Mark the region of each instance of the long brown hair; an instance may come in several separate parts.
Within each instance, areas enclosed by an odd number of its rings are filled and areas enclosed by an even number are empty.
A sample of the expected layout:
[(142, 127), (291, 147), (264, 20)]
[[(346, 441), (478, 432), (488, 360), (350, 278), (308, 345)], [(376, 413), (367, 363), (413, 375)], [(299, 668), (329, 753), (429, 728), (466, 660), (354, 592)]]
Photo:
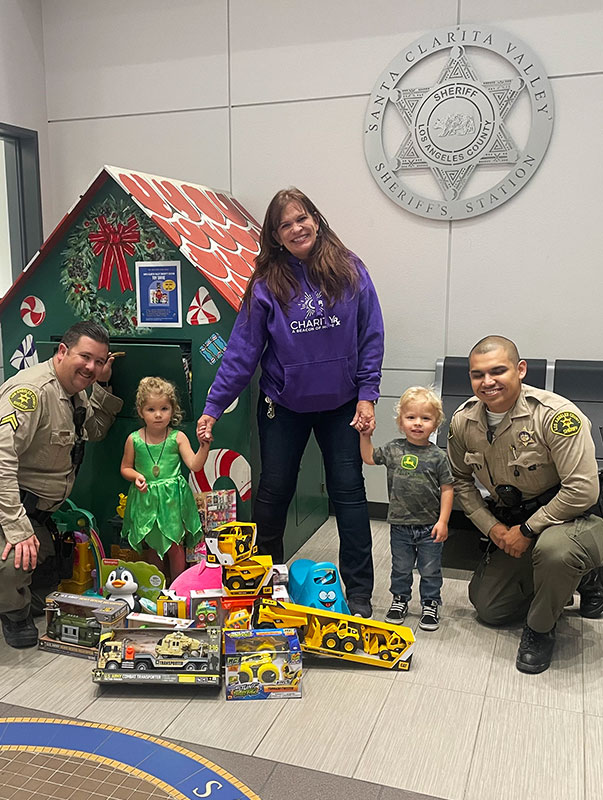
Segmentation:
[(332, 306), (335, 301), (341, 299), (348, 289), (356, 290), (359, 283), (359, 274), (349, 251), (329, 226), (327, 221), (311, 200), (295, 186), (279, 191), (272, 199), (267, 209), (260, 235), (260, 252), (256, 258), (254, 273), (249, 281), (243, 298), (249, 308), (255, 283), (259, 280), (264, 280), (268, 289), (276, 298), (281, 308), (286, 309), (290, 301), (300, 293), (300, 285), (288, 263), (289, 253), (275, 238), (284, 210), (289, 203), (296, 203), (315, 219), (319, 226), (316, 241), (307, 261), (308, 274), (312, 283), (320, 289), (327, 306)]

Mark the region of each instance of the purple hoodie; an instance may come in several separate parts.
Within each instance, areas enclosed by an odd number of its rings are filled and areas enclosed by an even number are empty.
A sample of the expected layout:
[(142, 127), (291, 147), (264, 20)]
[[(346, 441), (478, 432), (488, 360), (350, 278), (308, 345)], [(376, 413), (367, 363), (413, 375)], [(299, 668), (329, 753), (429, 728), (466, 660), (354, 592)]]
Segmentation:
[(316, 412), (334, 409), (355, 398), (372, 401), (378, 399), (384, 343), (383, 320), (376, 292), (366, 269), (360, 260), (351, 254), (361, 277), (355, 295), (350, 291), (329, 309), (323, 302), (320, 291), (310, 284), (305, 263), (290, 256), (289, 263), (299, 282), (301, 291), (284, 312), (263, 281), (255, 284), (250, 309), (243, 305), (237, 317), (222, 361), (209, 392), (203, 413), (218, 418), (249, 383), (261, 358), (260, 391), (276, 403), (296, 412)]

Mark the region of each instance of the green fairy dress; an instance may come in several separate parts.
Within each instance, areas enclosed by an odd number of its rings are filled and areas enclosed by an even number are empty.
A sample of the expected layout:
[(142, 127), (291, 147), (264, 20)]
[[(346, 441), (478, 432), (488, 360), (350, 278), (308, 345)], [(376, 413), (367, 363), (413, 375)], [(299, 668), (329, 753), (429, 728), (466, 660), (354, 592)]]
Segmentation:
[[(201, 521), (191, 489), (181, 473), (181, 461), (177, 440), (177, 430), (172, 430), (165, 441), (158, 444), (146, 444), (137, 431), (132, 434), (134, 449), (134, 468), (145, 477), (148, 488), (146, 492), (140, 492), (133, 482), (128, 493), (123, 523), (123, 535), (134, 549), (141, 552), (143, 542), (163, 557), (173, 543), (194, 547), (202, 538)], [(155, 466), (160, 468), (157, 476), (152, 472)]]

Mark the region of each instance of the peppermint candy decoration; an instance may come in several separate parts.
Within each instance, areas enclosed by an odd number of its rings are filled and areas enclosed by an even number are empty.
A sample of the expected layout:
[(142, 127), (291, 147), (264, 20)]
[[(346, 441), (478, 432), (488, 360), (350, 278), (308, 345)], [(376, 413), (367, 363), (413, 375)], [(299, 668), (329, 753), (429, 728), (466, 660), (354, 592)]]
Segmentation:
[(33, 295), (25, 297), (20, 306), (20, 314), (21, 318), (25, 324), (31, 327), (36, 327), (44, 321), (46, 314), (45, 306), (41, 299)]
[(233, 482), (242, 501), (248, 501), (251, 496), (251, 469), (249, 463), (244, 456), (233, 450), (227, 449), (216, 449), (210, 451), (206, 462), (202, 470), (189, 475), (189, 483), (194, 492), (209, 492), (219, 477), (229, 477)]
[(38, 356), (33, 336), (34, 335), (28, 334), (22, 341), (11, 357), (10, 360), (11, 365), (18, 370), (33, 366), (38, 363)]
[(220, 318), (220, 314), (206, 287), (201, 287), (196, 293), (189, 306), (186, 319), (190, 325), (199, 325), (213, 323), (217, 322)]

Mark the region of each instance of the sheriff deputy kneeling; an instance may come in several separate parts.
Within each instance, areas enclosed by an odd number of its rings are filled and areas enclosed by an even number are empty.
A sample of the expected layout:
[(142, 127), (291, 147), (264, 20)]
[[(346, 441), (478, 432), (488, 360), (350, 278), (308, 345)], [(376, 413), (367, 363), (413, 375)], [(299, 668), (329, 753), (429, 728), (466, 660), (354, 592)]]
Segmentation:
[[(16, 648), (36, 646), (38, 635), (31, 613), (42, 613), (45, 597), (57, 588), (60, 577), (61, 541), (50, 516), (70, 494), (83, 455), (85, 440), (100, 440), (105, 436), (122, 406), (122, 401), (111, 393), (109, 385), (113, 360), (109, 352), (109, 338), (106, 329), (95, 322), (80, 322), (71, 327), (64, 335), (56, 353), (50, 360), (20, 371), (0, 386), (0, 619), (6, 643)], [(84, 391), (93, 385), (90, 398)]]
[[(576, 588), (581, 594), (580, 614), (591, 619), (603, 615), (603, 586), (599, 569), (603, 562), (603, 519), (588, 513), (599, 498), (598, 472), (589, 420), (567, 398), (522, 384), (528, 368), (513, 342), (501, 336), (489, 336), (476, 344), (469, 355), (469, 374), (475, 396), (462, 404), (452, 417), (448, 445), (455, 492), (466, 515), (489, 540), (487, 551), (470, 582), (469, 597), (482, 621), (495, 625), (526, 619), (516, 662), (518, 671), (537, 674), (549, 668), (554, 648), (556, 622)], [(490, 501), (484, 500), (474, 481), (475, 476), (490, 494)]]

